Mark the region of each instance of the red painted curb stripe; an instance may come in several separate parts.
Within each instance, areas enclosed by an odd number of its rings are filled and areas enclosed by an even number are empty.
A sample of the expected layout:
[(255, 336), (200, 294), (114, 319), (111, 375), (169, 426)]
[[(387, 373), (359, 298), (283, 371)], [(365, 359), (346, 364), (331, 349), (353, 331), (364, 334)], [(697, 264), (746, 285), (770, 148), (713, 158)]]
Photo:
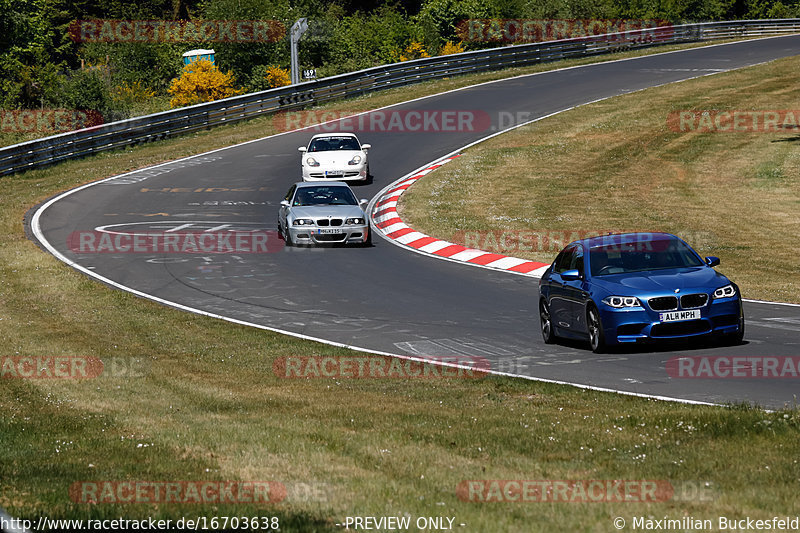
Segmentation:
[(396, 207), (390, 207), (377, 212), (372, 216), (377, 217), (379, 217), (391, 212), (395, 212), (397, 211)]
[(449, 257), (467, 249), (466, 247), (459, 245), (452, 244), (440, 250), (433, 252), (435, 255), (439, 255), (445, 257)]
[[(396, 206), (378, 209), (391, 202), (399, 200), (401, 195), (419, 179), (458, 156), (456, 155), (429, 167), (419, 173), (404, 180), (383, 195), (375, 205), (375, 210), (372, 215), (373, 222), (377, 228), (382, 230), (396, 224), (403, 224), (405, 227), (384, 235), (390, 239), (394, 240), (406, 235), (418, 232), (404, 223), (397, 213)], [(462, 262), (483, 266), (511, 256), (476, 250), (421, 234), (421, 236), (403, 245), (416, 249), (420, 249), (432, 243), (442, 243), (446, 246), (430, 254), (449, 258), (467, 250), (473, 250), (481, 253), (477, 256)], [(548, 264), (531, 261), (526, 261), (512, 267), (503, 270), (526, 274)], [(392, 217), (379, 223), (373, 219), (387, 215)]]
[(403, 223), (401, 219), (398, 217), (393, 217), (395, 218), (388, 219), (382, 222), (375, 224), (381, 229), (383, 229), (394, 224), (399, 223)]
[(387, 235), (388, 237), (392, 239), (396, 239), (402, 236), (415, 231), (411, 228), (407, 227), (393, 232), (392, 233)]
[(432, 237), (426, 236), (410, 242), (406, 245), (417, 249), (422, 247), (433, 242), (438, 242), (439, 239)]
[(409, 184), (400, 186), (395, 188), (388, 192), (391, 193), (399, 191), (404, 191), (414, 184), (412, 183)]
[(476, 257), (466, 262), (468, 262), (481, 265), (485, 265), (494, 261), (505, 258), (506, 256), (498, 254), (487, 253)]
[(401, 195), (399, 194), (389, 197), (390, 198), (385, 198), (380, 201), (376, 204), (376, 207), (379, 207), (389, 202), (399, 200), (399, 199)]
[(544, 266), (548, 266), (548, 264), (544, 263), (530, 262), (526, 262), (514, 267), (507, 270), (512, 271), (523, 273), (528, 273)]

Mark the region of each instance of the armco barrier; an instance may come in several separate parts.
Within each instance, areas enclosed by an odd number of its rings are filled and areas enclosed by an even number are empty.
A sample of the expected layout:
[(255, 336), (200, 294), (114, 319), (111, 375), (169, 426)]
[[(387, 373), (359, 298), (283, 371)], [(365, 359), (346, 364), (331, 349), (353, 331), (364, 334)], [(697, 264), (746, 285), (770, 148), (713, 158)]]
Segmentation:
[(422, 59), (382, 66), (261, 92), (249, 94), (111, 123), (25, 142), (0, 149), (0, 175), (32, 169), (108, 150), (166, 138), (279, 111), (299, 108), (327, 101), (455, 75), (524, 66), (567, 58), (583, 57), (615, 51), (635, 49), (661, 45), (740, 37), (800, 33), (800, 19), (775, 20), (720, 22), (681, 25), (496, 48)]

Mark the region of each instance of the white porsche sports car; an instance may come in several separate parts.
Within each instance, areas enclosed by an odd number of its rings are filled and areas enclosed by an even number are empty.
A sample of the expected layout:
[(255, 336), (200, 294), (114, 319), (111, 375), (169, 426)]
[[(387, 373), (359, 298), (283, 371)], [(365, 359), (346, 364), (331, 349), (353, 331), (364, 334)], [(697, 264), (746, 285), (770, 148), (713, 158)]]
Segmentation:
[(302, 177), (303, 181), (367, 181), (369, 177), (369, 167), (367, 151), (372, 147), (368, 144), (361, 144), (354, 133), (324, 133), (314, 135), (307, 146), (297, 148), (302, 154), (301, 159)]

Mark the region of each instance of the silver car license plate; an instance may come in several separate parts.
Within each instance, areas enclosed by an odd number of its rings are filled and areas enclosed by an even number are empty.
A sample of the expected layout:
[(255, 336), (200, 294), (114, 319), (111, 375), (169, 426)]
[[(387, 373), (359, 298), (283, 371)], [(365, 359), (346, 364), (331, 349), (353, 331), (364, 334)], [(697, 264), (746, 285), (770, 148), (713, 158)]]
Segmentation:
[(342, 234), (341, 230), (335, 229), (319, 229), (317, 234)]
[(701, 319), (701, 313), (699, 309), (693, 310), (679, 311), (665, 312), (659, 314), (659, 318), (660, 322), (673, 322), (690, 320)]

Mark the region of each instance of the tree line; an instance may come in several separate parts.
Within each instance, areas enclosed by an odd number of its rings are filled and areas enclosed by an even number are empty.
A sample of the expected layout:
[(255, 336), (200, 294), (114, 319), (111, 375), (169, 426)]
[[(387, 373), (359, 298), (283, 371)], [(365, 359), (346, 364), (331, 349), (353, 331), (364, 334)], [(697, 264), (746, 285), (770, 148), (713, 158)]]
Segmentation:
[[(321, 77), (416, 57), (502, 45), (510, 43), (484, 39), (464, 40), (464, 20), (510, 19), (628, 19), (669, 21), (674, 24), (699, 21), (795, 17), (800, 10), (800, 0), (537, 0), (414, 0), (402, 1), (235, 0), (0, 0), (0, 108), (8, 110), (52, 108), (91, 109), (101, 114), (107, 122), (168, 105), (170, 83), (182, 73), (181, 53), (194, 48), (214, 48), (217, 68), (232, 76), (238, 92), (264, 90), (273, 84), (275, 69), (289, 68), (288, 28), (300, 17), (308, 17), (309, 29), (301, 40), (300, 57), (302, 68), (315, 68)], [(275, 39), (241, 41), (229, 40), (207, 42), (201, 34), (194, 40), (95, 39), (91, 42), (75, 38), (76, 20), (148, 21), (270, 21), (283, 32)], [(126, 31), (133, 32), (133, 26), (122, 23)]]

